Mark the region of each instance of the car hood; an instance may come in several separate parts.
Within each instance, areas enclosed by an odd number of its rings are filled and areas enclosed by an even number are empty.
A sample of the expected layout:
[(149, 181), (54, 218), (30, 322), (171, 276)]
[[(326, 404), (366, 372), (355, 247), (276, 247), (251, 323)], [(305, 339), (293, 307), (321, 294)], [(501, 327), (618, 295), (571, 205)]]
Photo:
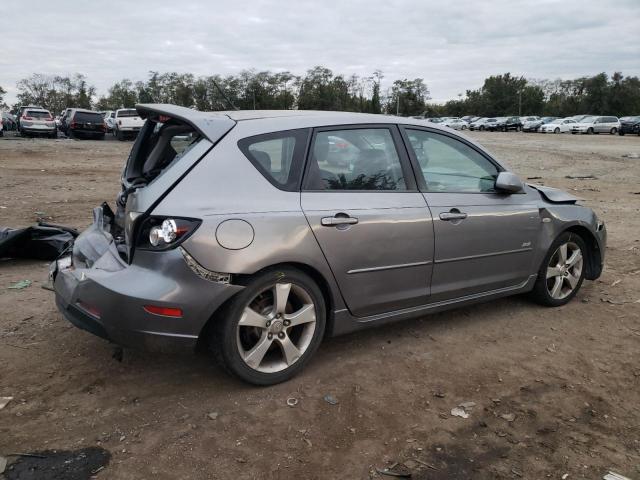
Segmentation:
[(543, 198), (549, 202), (554, 203), (569, 203), (574, 204), (580, 199), (562, 190), (556, 188), (535, 184), (527, 184), (531, 187), (539, 191)]

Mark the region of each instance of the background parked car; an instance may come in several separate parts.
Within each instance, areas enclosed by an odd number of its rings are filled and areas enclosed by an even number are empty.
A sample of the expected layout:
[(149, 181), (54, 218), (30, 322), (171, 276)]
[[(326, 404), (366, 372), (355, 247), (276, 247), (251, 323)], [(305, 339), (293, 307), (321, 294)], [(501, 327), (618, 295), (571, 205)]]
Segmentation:
[(541, 126), (554, 120), (559, 117), (544, 117), (536, 120), (524, 122), (523, 124), (522, 131), (527, 132), (538, 132)]
[(636, 134), (640, 135), (640, 116), (629, 116), (625, 117), (621, 117), (620, 122), (619, 135), (624, 135), (627, 133), (632, 134)]
[(496, 117), (492, 118), (489, 118), (487, 122), (485, 124), (485, 129), (491, 131), (496, 131), (501, 130), (503, 129), (505, 124), (506, 124), (507, 117)]
[(485, 128), (486, 124), (489, 119), (486, 117), (478, 117), (470, 123), (469, 128), (471, 131), (478, 130), (482, 131), (486, 129)]
[(114, 122), (114, 135), (121, 141), (127, 138), (135, 138), (144, 124), (144, 120), (139, 115), (136, 109), (120, 109), (115, 111)]
[(28, 105), (26, 106), (20, 106), (16, 114), (16, 122), (18, 131), (20, 132), (20, 119), (23, 114), (24, 111), (29, 108), (42, 109), (43, 107), (36, 105)]
[(442, 122), (442, 126), (443, 125), (456, 130), (465, 130), (469, 128), (469, 126), (467, 122), (461, 119), (452, 119)]
[(92, 138), (100, 140), (104, 139), (106, 131), (106, 125), (103, 117), (99, 112), (83, 109), (71, 109), (66, 116), (66, 133), (69, 138)]
[(104, 112), (104, 118), (108, 133), (113, 133), (115, 129), (115, 111), (106, 111), (108, 112)]
[(576, 123), (573, 119), (569, 118), (565, 118), (561, 119), (556, 119), (541, 126), (540, 127), (540, 133), (552, 133), (556, 134), (563, 133), (568, 133), (571, 131), (571, 127)]
[(57, 138), (57, 128), (53, 116), (48, 110), (39, 108), (28, 108), (23, 110), (19, 121), (20, 125), (20, 132), (22, 136), (38, 136), (42, 135), (51, 138)]
[(620, 122), (617, 117), (611, 116), (588, 116), (572, 126), (571, 130), (571, 134), (580, 133), (592, 134), (597, 133), (605, 133), (616, 134), (620, 127)]
[(519, 118), (521, 123), (524, 125), (527, 122), (531, 122), (540, 120), (540, 117), (538, 116), (520, 116)]

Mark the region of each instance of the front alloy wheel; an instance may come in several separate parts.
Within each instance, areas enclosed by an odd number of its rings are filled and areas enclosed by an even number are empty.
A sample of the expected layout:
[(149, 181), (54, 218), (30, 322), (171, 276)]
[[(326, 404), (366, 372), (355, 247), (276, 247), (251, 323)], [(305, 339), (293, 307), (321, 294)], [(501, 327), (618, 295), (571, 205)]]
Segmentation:
[(581, 287), (585, 274), (587, 247), (582, 238), (573, 232), (564, 232), (552, 244), (544, 261), (538, 272), (537, 279), (531, 294), (534, 300), (546, 306), (560, 306), (569, 302)]
[(212, 352), (227, 371), (247, 382), (257, 385), (272, 385), (289, 379), (299, 372), (317, 349), (324, 335), (326, 313), (323, 293), (311, 277), (296, 269), (286, 267), (281, 269), (271, 269), (258, 274), (244, 282), (244, 289), (235, 295), (214, 317), (209, 345)]
[(581, 249), (575, 242), (567, 242), (559, 246), (552, 256), (546, 271), (547, 289), (551, 297), (557, 300), (561, 300), (565, 298), (573, 292), (577, 286), (582, 276), (583, 264), (583, 258)]

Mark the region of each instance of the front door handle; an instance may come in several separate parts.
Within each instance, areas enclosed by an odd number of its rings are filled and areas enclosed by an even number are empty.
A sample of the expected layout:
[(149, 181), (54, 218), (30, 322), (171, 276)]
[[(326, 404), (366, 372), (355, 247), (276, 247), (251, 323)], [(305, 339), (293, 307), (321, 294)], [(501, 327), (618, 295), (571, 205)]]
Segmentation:
[(439, 218), (444, 221), (461, 220), (465, 219), (467, 218), (467, 214), (463, 212), (461, 212), (456, 209), (453, 209), (449, 212), (444, 212), (439, 214)]
[(336, 216), (332, 217), (325, 217), (321, 218), (321, 226), (334, 226), (349, 225), (353, 225), (358, 223), (358, 219), (354, 217), (346, 216)]

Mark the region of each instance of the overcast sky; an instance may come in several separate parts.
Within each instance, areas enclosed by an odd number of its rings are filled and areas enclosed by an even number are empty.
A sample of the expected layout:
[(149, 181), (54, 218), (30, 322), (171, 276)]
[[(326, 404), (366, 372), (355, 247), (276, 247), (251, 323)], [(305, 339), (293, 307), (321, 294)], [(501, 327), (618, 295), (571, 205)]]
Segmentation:
[(451, 1), (401, 0), (283, 1), (269, 0), (216, 2), (203, 0), (111, 0), (107, 2), (72, 0), (18, 2), (5, 0), (0, 3), (0, 85), (9, 92), (4, 101), (15, 103), (16, 81), (34, 73), (61, 74), (84, 73), (102, 95), (113, 82), (123, 78), (146, 80), (148, 70), (190, 72), (198, 75), (235, 74), (244, 69), (290, 71), (299, 75), (315, 65), (322, 65), (344, 74), (370, 75), (377, 68), (384, 72), (386, 82), (399, 78), (424, 78), (434, 100), (443, 101), (480, 86), (486, 76), (506, 72), (531, 78), (571, 78), (603, 72), (621, 71), (626, 75), (640, 75), (640, 0), (537, 0), (533, 1), (501, 0), (493, 1), (461, 0)]

